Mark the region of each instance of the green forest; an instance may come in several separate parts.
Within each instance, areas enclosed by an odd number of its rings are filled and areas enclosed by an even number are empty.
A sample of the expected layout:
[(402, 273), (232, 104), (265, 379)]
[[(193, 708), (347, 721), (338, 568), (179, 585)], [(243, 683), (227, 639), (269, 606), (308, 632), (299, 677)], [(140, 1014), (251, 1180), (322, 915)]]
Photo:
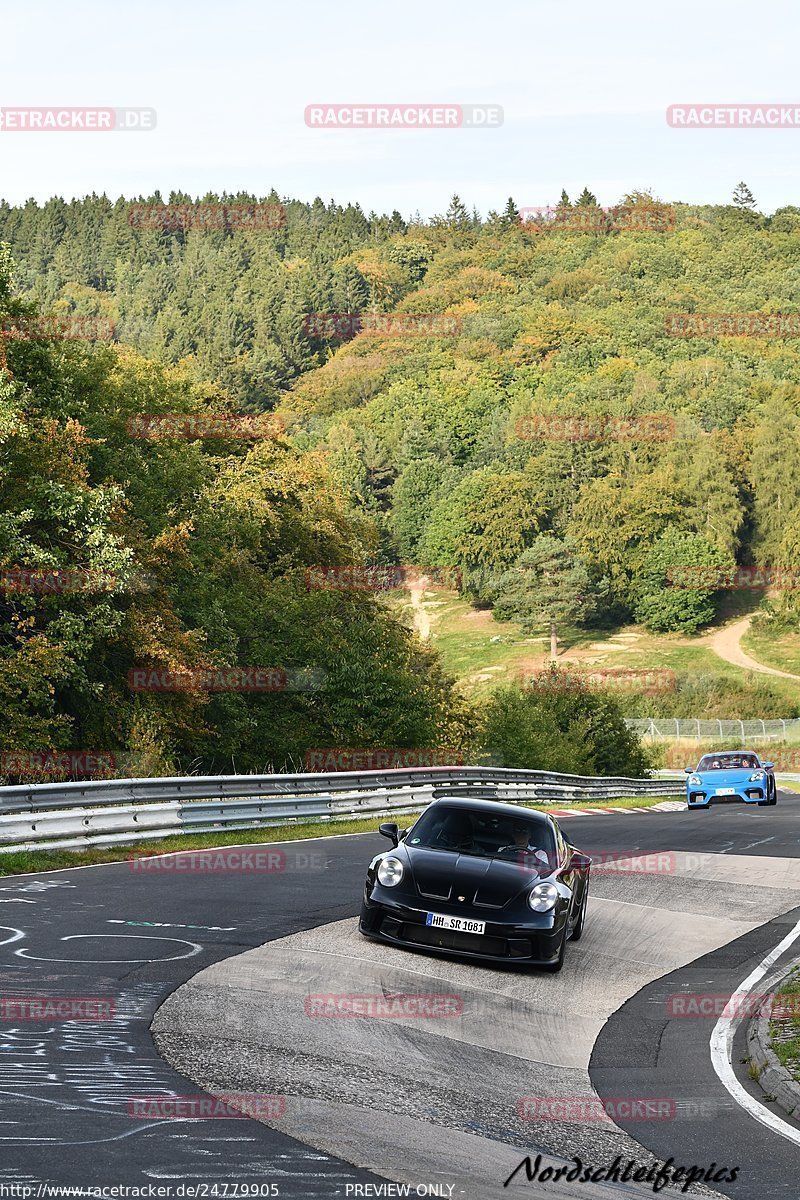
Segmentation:
[[(800, 359), (792, 334), (676, 335), (675, 314), (800, 313), (800, 207), (762, 216), (751, 200), (714, 208), (656, 201), (645, 192), (621, 198), (627, 220), (613, 220), (586, 190), (574, 203), (564, 193), (549, 218), (528, 220), (512, 199), (483, 219), (455, 195), (447, 211), (429, 221), (363, 213), (357, 206), (240, 195), (202, 198), (212, 205), (281, 204), (286, 222), (271, 229), (136, 228), (132, 205), (191, 204), (185, 195), (0, 205), (0, 313), (6, 330), (38, 313), (104, 319), (115, 329), (111, 342), (4, 336), (5, 368), (0, 370), (0, 569), (86, 570), (113, 582), (84, 592), (0, 593), (0, 750), (91, 747), (126, 754), (140, 773), (298, 768), (312, 746), (447, 747), (513, 765), (634, 774), (647, 769), (648, 755), (625, 728), (621, 715), (659, 714), (666, 702), (557, 688), (528, 694), (507, 686), (478, 701), (444, 669), (435, 648), (418, 639), (379, 593), (358, 587), (308, 589), (308, 568), (403, 564), (448, 573), (470, 605), (535, 631), (608, 630), (632, 622), (656, 634), (694, 636), (724, 612), (732, 590), (719, 583), (739, 566), (772, 569), (779, 584), (760, 605), (772, 631), (798, 631), (800, 552)], [(294, 684), (265, 694), (131, 691), (128, 673), (141, 666), (174, 672), (240, 666), (280, 668)], [(281, 419), (268, 438), (131, 437), (131, 421), (142, 415), (268, 413)], [(677, 715), (711, 715), (719, 687), (686, 684), (669, 702)], [(761, 681), (740, 702), (758, 715), (794, 715)], [(398, 314), (398, 320), (336, 326), (309, 320), (312, 314)], [(695, 571), (693, 586), (674, 586), (687, 567)]]

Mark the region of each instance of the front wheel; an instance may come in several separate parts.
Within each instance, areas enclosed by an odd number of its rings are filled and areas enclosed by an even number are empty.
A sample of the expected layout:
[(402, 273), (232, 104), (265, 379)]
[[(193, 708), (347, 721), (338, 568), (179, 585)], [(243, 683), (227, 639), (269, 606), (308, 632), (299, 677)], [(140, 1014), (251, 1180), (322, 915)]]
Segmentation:
[(588, 897), (588, 881), (584, 891), (578, 918), (570, 936), (572, 940), (576, 942), (580, 940), (584, 928)]

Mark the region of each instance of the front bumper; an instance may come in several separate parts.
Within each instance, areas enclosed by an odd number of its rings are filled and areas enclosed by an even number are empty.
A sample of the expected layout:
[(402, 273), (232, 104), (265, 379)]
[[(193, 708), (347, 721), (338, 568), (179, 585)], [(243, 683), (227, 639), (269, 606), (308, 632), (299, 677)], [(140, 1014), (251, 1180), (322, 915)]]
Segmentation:
[(453, 905), (436, 902), (423, 909), (401, 901), (390, 901), (382, 897), (377, 900), (364, 898), (358, 929), (365, 937), (409, 949), (485, 962), (510, 963), (545, 966), (557, 961), (567, 919), (567, 910), (553, 914), (531, 914), (532, 918), (540, 917), (542, 924), (492, 921), (471, 909), (469, 916), (486, 920), (485, 933), (473, 934), (435, 928), (426, 924), (427, 913), (433, 911), (453, 915), (461, 915)]
[(687, 792), (687, 804), (689, 808), (704, 807), (709, 807), (713, 804), (740, 803), (752, 804), (762, 802), (767, 798), (766, 783), (755, 783), (738, 786), (733, 795), (717, 795), (714, 789), (692, 789)]

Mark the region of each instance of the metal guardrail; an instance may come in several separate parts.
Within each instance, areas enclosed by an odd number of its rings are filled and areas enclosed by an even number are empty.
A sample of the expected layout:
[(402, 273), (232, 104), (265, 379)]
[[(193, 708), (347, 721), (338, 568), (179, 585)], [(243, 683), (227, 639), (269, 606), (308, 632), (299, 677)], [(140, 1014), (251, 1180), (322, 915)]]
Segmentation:
[(558, 801), (562, 803), (654, 795), (684, 795), (683, 778), (641, 780), (622, 777), (599, 778), (500, 768), (456, 766), (327, 774), (255, 775), (88, 781), (0, 787), (0, 853), (23, 849), (76, 848), (131, 842), (180, 834), (265, 827), (310, 820), (334, 820), (371, 813), (416, 811), (438, 797), (479, 795), (505, 802)]

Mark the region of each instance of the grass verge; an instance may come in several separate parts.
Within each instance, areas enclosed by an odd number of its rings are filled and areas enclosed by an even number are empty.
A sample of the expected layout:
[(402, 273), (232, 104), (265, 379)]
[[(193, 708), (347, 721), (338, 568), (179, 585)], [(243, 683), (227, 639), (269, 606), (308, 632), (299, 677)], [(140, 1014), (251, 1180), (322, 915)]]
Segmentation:
[[(734, 593), (719, 614), (719, 622), (694, 638), (678, 634), (656, 634), (636, 625), (588, 631), (565, 627), (559, 632), (560, 648), (558, 663), (562, 668), (602, 670), (620, 668), (642, 671), (674, 671), (687, 697), (666, 695), (662, 699), (663, 712), (653, 708), (644, 696), (636, 706), (627, 705), (631, 715), (685, 716), (715, 717), (718, 694), (728, 682), (750, 694), (756, 715), (786, 717), (796, 711), (797, 683), (791, 680), (757, 674), (721, 658), (710, 647), (709, 639), (727, 620), (753, 609), (752, 597)], [(476, 609), (464, 598), (442, 587), (425, 591), (421, 599), (431, 623), (431, 644), (440, 652), (446, 671), (460, 681), (463, 691), (476, 696), (485, 694), (501, 683), (523, 679), (548, 666), (549, 639), (544, 628), (533, 635), (525, 634), (518, 623), (495, 621), (490, 610)], [(751, 631), (743, 642), (757, 660), (800, 675), (800, 634), (765, 635)], [(410, 624), (414, 622), (408, 592), (393, 592), (387, 602)], [(699, 693), (694, 694), (686, 686), (689, 680), (706, 680)], [(770, 689), (766, 698), (759, 689)]]
[[(34, 850), (14, 851), (0, 855), (0, 877), (81, 866), (120, 862), (132, 857), (173, 853), (186, 850), (199, 850), (215, 847), (260, 844), (329, 837), (333, 835), (374, 833), (382, 820), (392, 820), (391, 813), (381, 816), (376, 814), (369, 817), (331, 821), (319, 821), (278, 826), (182, 835), (161, 839), (142, 840), (125, 846), (93, 847), (82, 850)], [(631, 797), (605, 802), (581, 802), (576, 806), (582, 809), (648, 807), (673, 797), (662, 796), (639, 799)], [(541, 811), (563, 808), (564, 804), (541, 805), (532, 803), (526, 806)], [(399, 822), (412, 819), (410, 814)]]
[(799, 998), (791, 1002), (794, 1009), (794, 1015), (778, 1018), (770, 1022), (770, 1040), (772, 1049), (781, 1063), (789, 1072), (796, 1081), (800, 1082), (800, 966), (795, 966), (786, 980), (776, 994), (778, 998), (789, 997)]
[(800, 634), (782, 630), (777, 634), (771, 631), (768, 623), (763, 622), (748, 631), (741, 640), (741, 647), (759, 662), (785, 672), (800, 675)]

